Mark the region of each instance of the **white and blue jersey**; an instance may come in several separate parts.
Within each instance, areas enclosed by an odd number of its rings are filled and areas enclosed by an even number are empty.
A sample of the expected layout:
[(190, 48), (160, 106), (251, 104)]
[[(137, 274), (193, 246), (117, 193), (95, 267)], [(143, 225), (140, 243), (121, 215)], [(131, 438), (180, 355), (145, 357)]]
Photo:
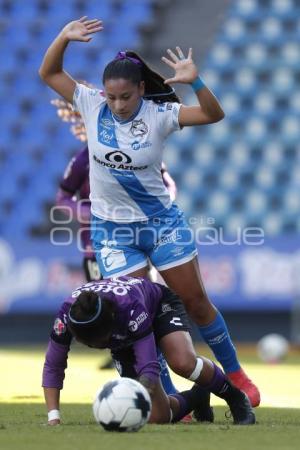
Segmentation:
[(162, 152), (165, 138), (172, 132), (179, 129), (178, 116), (181, 104), (175, 103), (157, 104), (148, 100), (142, 100), (136, 113), (128, 120), (120, 122), (111, 112), (101, 91), (88, 88), (78, 83), (74, 95), (74, 106), (82, 116), (87, 131), (90, 167), (90, 194), (92, 218), (91, 225), (91, 235), (93, 246), (99, 266), (104, 278), (129, 274), (148, 265), (148, 258), (158, 270), (165, 270), (185, 263), (194, 258), (197, 252), (191, 230), (185, 220), (183, 214), (171, 200), (167, 189), (163, 182), (161, 174)]
[(88, 88), (78, 83), (74, 95), (74, 106), (83, 118), (87, 132), (90, 164), (91, 213), (98, 218), (123, 223), (136, 222), (159, 215), (171, 207), (171, 201), (169, 193), (161, 177), (162, 152), (164, 139), (172, 132), (179, 129), (178, 116), (181, 104), (175, 103), (169, 103), (157, 104), (151, 101), (142, 99), (138, 109), (133, 117), (125, 121), (118, 121), (108, 107), (105, 98), (100, 90)]

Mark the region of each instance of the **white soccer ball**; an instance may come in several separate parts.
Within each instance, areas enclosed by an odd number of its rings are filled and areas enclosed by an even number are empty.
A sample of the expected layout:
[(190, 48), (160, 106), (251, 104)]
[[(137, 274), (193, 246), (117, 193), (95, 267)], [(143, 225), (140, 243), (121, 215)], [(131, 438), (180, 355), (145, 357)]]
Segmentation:
[(284, 337), (276, 333), (272, 333), (267, 335), (260, 339), (257, 345), (257, 352), (260, 359), (265, 362), (270, 363), (277, 363), (283, 360), (286, 356), (288, 352), (289, 348), (289, 344), (288, 340)]
[(96, 422), (102, 425), (106, 431), (137, 431), (146, 424), (149, 419), (151, 411), (151, 400), (148, 392), (142, 384), (132, 379), (123, 377), (106, 383), (97, 393), (96, 397), (93, 404), (93, 411)]

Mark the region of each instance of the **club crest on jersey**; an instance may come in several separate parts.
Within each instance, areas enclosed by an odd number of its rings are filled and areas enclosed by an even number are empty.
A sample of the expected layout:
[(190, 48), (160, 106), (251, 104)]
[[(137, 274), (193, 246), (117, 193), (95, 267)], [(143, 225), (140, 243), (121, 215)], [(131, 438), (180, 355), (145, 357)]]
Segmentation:
[(131, 134), (135, 137), (141, 137), (148, 133), (148, 126), (144, 123), (142, 119), (138, 119), (140, 120), (133, 120), (132, 123), (130, 130)]
[(54, 331), (57, 336), (59, 336), (65, 333), (66, 331), (66, 326), (60, 318), (57, 318), (54, 323)]

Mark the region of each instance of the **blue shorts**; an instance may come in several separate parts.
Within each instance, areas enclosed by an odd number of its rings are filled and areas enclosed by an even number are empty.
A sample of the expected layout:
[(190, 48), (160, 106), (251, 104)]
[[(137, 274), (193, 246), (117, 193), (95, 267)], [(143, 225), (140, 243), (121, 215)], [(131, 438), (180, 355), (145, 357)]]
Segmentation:
[(147, 266), (149, 259), (159, 272), (185, 263), (193, 259), (197, 253), (194, 241), (193, 232), (187, 223), (182, 212), (175, 204), (171, 208), (158, 217), (148, 219), (143, 221), (128, 223), (119, 223), (108, 221), (92, 216), (91, 225), (91, 237), (98, 264), (103, 277), (120, 276), (125, 275)]

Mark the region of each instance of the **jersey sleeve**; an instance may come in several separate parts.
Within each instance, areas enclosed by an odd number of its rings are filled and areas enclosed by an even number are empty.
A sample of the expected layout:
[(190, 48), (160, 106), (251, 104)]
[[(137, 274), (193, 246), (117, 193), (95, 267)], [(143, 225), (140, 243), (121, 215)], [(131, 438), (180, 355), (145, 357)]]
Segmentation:
[(64, 190), (74, 195), (80, 188), (85, 181), (88, 176), (88, 149), (86, 148), (80, 152), (74, 157), (70, 161), (68, 165), (65, 170), (63, 178), (60, 183), (60, 187)]
[(73, 106), (74, 110), (79, 112), (81, 115), (85, 124), (86, 124), (89, 118), (89, 113), (99, 106), (102, 103), (106, 101), (104, 95), (103, 97), (103, 92), (98, 89), (92, 89), (85, 86), (81, 84), (77, 83), (74, 93), (73, 100)]
[(157, 125), (160, 133), (163, 137), (167, 137), (171, 133), (175, 131), (180, 129), (179, 120), (179, 113), (181, 104), (177, 103), (164, 103), (156, 105), (157, 110), (156, 113)]
[[(135, 362), (134, 366), (138, 376), (144, 375), (148, 378), (155, 382), (159, 376), (159, 364), (157, 360), (156, 346), (155, 341), (150, 314), (144, 303), (137, 298), (132, 304), (130, 308), (128, 320), (128, 334), (132, 343), (135, 356)], [(161, 295), (161, 292), (158, 287), (154, 286), (152, 291), (150, 290), (146, 279), (148, 290), (146, 290), (144, 285), (144, 296), (152, 296)]]
[(144, 337), (152, 333), (152, 322), (149, 313), (146, 308), (142, 303), (137, 300), (131, 306), (131, 307), (128, 319), (128, 330), (127, 330), (131, 340), (135, 341)]
[(44, 363), (42, 379), (42, 387), (62, 389), (65, 375), (65, 370), (67, 367), (68, 352), (69, 352), (72, 336), (67, 327), (67, 315), (70, 307), (69, 303), (65, 302), (60, 309), (54, 322), (49, 341)]
[(137, 341), (133, 345), (133, 349), (135, 356), (135, 360), (134, 367), (138, 377), (145, 376), (153, 382), (155, 382), (158, 380), (160, 373), (160, 368), (159, 363), (157, 357), (156, 346), (154, 337), (153, 333), (152, 333)]
[(144, 277), (142, 283), (143, 295), (149, 300), (149, 304), (155, 304), (161, 299), (163, 294), (162, 292), (161, 285), (157, 283), (155, 283)]

